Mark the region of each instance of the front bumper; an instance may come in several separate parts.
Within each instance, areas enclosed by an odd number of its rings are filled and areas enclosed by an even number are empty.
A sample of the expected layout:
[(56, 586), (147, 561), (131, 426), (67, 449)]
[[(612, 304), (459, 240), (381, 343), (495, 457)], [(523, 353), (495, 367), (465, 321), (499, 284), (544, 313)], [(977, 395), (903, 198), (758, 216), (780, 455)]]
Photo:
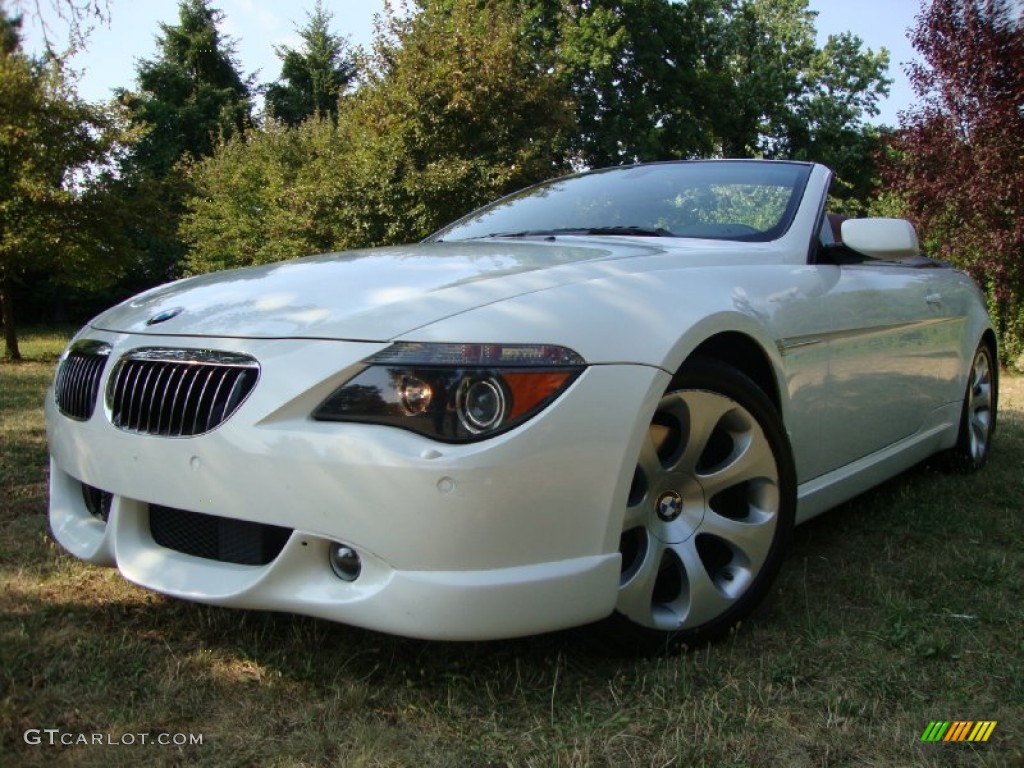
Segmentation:
[[(116, 566), (131, 582), (175, 597), (226, 606), (296, 612), (407, 636), (442, 639), (486, 639), (531, 634), (585, 623), (605, 616), (614, 608), (619, 578), (618, 536), (638, 445), (668, 376), (647, 366), (613, 365), (590, 367), (558, 401), (525, 425), (491, 440), (469, 445), (444, 445), (406, 431), (369, 425), (314, 422), (308, 415), (362, 360), (385, 345), (346, 342), (179, 338), (89, 333), (113, 346), (111, 362), (134, 347), (154, 344), (242, 352), (261, 360), (261, 380), (249, 399), (227, 422), (208, 434), (190, 438), (161, 438), (116, 430), (101, 404), (88, 422), (78, 422), (60, 415), (50, 394), (46, 404), (51, 455), (50, 521), (54, 536), (73, 555), (93, 563)], [(282, 550), (266, 565), (245, 565), (185, 553), (156, 543), (150, 527), (151, 505), (291, 529)], [(341, 581), (329, 568), (328, 551), (334, 541), (357, 550), (363, 567), (355, 582)], [(93, 516), (84, 501), (83, 483), (114, 495), (107, 522)]]

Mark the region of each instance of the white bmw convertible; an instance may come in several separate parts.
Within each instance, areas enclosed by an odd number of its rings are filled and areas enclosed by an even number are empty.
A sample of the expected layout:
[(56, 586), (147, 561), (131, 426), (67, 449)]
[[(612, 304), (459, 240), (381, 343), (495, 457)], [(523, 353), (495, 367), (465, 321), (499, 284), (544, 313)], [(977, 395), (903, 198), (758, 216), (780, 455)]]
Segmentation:
[(779, 569), (792, 527), (935, 454), (966, 470), (984, 465), (997, 419), (997, 344), (980, 291), (965, 274), (920, 255), (914, 228), (903, 219), (836, 219), (824, 210), (832, 174), (820, 165), (794, 162), (704, 161), (634, 165), (574, 175), (529, 188), (468, 215), (420, 244), (331, 254), (186, 279), (139, 295), (97, 317), (74, 338), (62, 357), (46, 403), (51, 460), (49, 513), (53, 535), (73, 556), (117, 569), (132, 582), (177, 598), (227, 606), (301, 613), (401, 635), (439, 639), (500, 639), (593, 623), (620, 644), (646, 651), (704, 642), (726, 632), (757, 605)]

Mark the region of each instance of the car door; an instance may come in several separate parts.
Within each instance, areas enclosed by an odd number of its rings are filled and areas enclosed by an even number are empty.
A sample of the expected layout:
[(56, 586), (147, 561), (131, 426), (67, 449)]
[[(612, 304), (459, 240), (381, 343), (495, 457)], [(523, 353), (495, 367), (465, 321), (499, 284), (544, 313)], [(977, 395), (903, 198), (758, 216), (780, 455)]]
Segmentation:
[(835, 265), (839, 276), (830, 291), (831, 327), (828, 337), (828, 409), (824, 411), (822, 457), (833, 469), (873, 453), (919, 432), (936, 409), (949, 402), (960, 368), (960, 342), (966, 302), (954, 271), (922, 258), (886, 262), (866, 257), (858, 262)]

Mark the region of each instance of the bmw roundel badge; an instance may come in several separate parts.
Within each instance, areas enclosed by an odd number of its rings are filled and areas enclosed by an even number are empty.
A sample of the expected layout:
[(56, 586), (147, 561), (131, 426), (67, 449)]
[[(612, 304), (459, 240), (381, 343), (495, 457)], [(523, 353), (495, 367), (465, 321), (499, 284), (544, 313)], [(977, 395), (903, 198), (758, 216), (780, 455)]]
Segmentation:
[(667, 491), (660, 495), (656, 502), (656, 511), (659, 518), (665, 522), (671, 522), (678, 518), (682, 512), (683, 506), (683, 500), (680, 494), (675, 491)]
[(149, 318), (146, 322), (147, 326), (163, 323), (177, 316), (183, 312), (185, 308), (179, 307), (165, 310), (158, 313)]

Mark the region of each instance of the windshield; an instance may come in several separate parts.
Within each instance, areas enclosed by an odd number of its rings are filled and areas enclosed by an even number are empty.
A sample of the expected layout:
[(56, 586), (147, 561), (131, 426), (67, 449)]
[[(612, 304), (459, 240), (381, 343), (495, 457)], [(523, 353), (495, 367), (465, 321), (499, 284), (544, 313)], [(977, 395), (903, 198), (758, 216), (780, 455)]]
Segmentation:
[(493, 237), (518, 237), (552, 235), (617, 235), (681, 237), (764, 242), (776, 239), (786, 232), (798, 205), (811, 169), (810, 164), (762, 161), (697, 161), (663, 163), (618, 167), (553, 180), (514, 193), (472, 213), (431, 236), (428, 241), (446, 241)]

